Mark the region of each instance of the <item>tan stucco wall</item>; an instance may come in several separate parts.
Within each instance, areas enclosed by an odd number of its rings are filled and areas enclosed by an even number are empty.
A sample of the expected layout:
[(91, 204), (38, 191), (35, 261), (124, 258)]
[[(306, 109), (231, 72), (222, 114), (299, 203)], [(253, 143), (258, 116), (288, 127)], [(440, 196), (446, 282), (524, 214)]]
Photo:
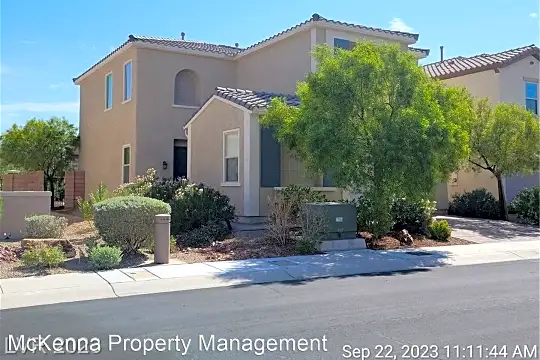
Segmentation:
[[(244, 112), (237, 108), (224, 103), (218, 100), (214, 100), (209, 105), (193, 123), (189, 127), (191, 146), (190, 144), (191, 156), (191, 175), (190, 177), (193, 182), (202, 182), (218, 190), (222, 193), (230, 197), (232, 203), (236, 208), (237, 215), (243, 215), (243, 160)], [(231, 129), (240, 129), (239, 181), (242, 186), (221, 186), (223, 179), (223, 132)]]
[(17, 240), (23, 238), (26, 225), (25, 218), (28, 216), (35, 215), (50, 214), (50, 205), (51, 191), (0, 191), (0, 197), (3, 198), (3, 213), (0, 222), (0, 233), (10, 233), (13, 240)]
[(495, 198), (498, 198), (498, 188), (496, 179), (493, 176), (491, 172), (484, 170), (478, 172), (471, 170), (462, 170), (457, 172), (457, 181), (453, 183), (452, 181), (448, 181), (448, 191), (449, 201), (451, 201), (455, 195), (481, 188), (485, 188), (493, 194)]
[[(132, 47), (99, 68), (80, 83), (80, 132), (81, 140), (79, 162), (79, 170), (85, 171), (86, 196), (97, 188), (101, 181), (110, 189), (118, 187), (122, 181), (122, 145), (131, 144), (131, 178), (135, 176), (136, 156), (136, 136), (135, 111), (138, 83), (137, 70), (139, 66), (136, 50)], [(132, 100), (123, 104), (123, 64), (130, 59), (132, 60)], [(105, 75), (112, 71), (113, 75), (113, 102), (112, 109), (105, 111)]]
[(444, 80), (442, 81), (449, 86), (464, 87), (475, 97), (480, 98), (487, 97), (492, 104), (498, 103), (500, 100), (500, 85), (501, 83), (499, 75), (492, 70), (489, 70)]
[[(174, 139), (187, 139), (183, 128), (197, 109), (173, 107), (174, 87), (175, 76), (180, 70), (189, 69), (197, 73), (200, 86), (200, 100), (201, 104), (213, 94), (216, 86), (236, 87), (235, 74), (235, 63), (229, 60), (183, 54), (151, 49), (139, 49), (137, 56), (139, 67), (138, 77), (141, 85), (135, 89), (138, 97), (137, 108), (137, 173), (141, 174), (151, 167), (158, 169), (161, 176), (166, 177), (173, 177), (173, 153)], [(169, 165), (167, 170), (162, 169), (162, 161), (166, 161)]]
[(275, 44), (269, 46), (240, 58), (237, 61), (237, 70), (238, 88), (263, 91), (286, 93), (295, 93), (297, 82), (304, 79), (311, 68), (311, 32), (307, 30), (294, 35)]
[(500, 76), (500, 102), (510, 102), (525, 106), (525, 78), (529, 81), (533, 81), (538, 82), (540, 69), (538, 60), (537, 60), (532, 55), (506, 67), (501, 69)]
[(356, 42), (366, 41), (376, 43), (382, 43), (399, 44), (403, 49), (407, 49), (407, 44), (395, 40), (355, 33), (355, 32), (337, 30), (331, 29), (326, 29), (326, 43), (330, 46), (334, 46), (334, 38), (338, 38)]

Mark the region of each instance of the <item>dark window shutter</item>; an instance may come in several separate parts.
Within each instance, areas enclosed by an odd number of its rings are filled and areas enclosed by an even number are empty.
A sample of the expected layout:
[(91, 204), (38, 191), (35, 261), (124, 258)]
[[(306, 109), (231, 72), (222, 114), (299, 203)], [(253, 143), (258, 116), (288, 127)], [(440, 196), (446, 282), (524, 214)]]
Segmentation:
[(280, 187), (281, 165), (281, 148), (274, 136), (274, 130), (270, 128), (261, 128), (260, 155), (260, 187)]

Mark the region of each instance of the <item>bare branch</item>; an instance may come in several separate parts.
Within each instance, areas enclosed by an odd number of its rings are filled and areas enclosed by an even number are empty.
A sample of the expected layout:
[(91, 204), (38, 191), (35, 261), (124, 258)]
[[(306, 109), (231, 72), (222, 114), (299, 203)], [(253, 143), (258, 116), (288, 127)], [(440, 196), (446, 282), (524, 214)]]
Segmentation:
[(470, 158), (467, 160), (476, 166), (485, 170), (492, 171), (492, 169), (487, 167), (485, 167), (473, 161)]

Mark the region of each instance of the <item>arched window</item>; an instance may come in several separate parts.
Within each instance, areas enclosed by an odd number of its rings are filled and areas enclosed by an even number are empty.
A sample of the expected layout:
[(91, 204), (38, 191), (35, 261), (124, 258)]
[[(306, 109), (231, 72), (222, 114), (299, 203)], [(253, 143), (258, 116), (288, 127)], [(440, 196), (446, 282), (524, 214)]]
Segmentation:
[(182, 70), (176, 74), (174, 88), (174, 105), (181, 105), (198, 106), (200, 105), (199, 94), (199, 83), (197, 74), (194, 71), (186, 69), (187, 70)]

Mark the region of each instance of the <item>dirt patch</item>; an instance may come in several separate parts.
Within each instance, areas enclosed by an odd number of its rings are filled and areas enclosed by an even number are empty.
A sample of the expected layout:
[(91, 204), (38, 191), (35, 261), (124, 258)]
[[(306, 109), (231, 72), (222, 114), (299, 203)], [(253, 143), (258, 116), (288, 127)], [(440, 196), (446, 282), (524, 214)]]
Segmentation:
[[(366, 232), (362, 232), (357, 235), (366, 239), (366, 244), (369, 249), (378, 250), (387, 250), (409, 248), (411, 246), (403, 246), (397, 238), (393, 236), (384, 236), (377, 240), (373, 240), (371, 234)], [(446, 241), (441, 241), (413, 234), (412, 233), (413, 241), (412, 248), (458, 245), (462, 245), (475, 244), (472, 242), (458, 238), (452, 237)]]
[(208, 261), (233, 260), (241, 260), (257, 258), (279, 257), (297, 255), (293, 242), (288, 246), (284, 247), (280, 246), (274, 241), (268, 238), (266, 231), (242, 231), (234, 234), (234, 237), (214, 244), (203, 248), (180, 248), (172, 257), (187, 263), (192, 263)]

